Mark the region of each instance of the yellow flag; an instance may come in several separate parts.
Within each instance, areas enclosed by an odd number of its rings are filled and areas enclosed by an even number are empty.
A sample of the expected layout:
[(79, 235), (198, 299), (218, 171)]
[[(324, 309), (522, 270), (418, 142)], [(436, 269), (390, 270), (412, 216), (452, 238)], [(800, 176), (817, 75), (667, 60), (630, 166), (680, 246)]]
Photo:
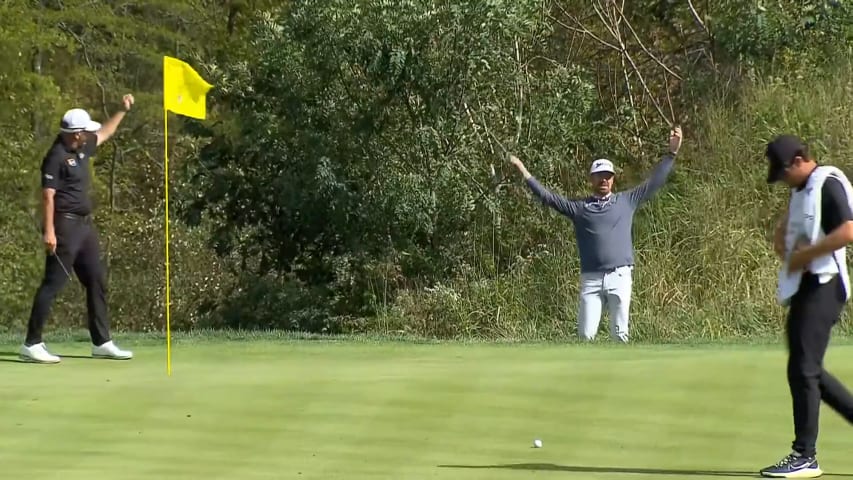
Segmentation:
[(206, 116), (206, 94), (213, 86), (206, 81), (187, 63), (172, 57), (164, 56), (163, 70), (164, 92), (164, 109), (181, 115), (204, 120)]

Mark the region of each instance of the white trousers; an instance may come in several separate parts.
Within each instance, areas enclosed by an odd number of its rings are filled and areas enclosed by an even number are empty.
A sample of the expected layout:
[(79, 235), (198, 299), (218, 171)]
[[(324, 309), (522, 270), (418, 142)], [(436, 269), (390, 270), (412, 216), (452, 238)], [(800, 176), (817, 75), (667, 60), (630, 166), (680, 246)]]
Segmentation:
[(593, 272), (581, 274), (580, 289), (580, 300), (578, 318), (578, 333), (581, 338), (587, 340), (593, 340), (597, 335), (604, 305), (608, 307), (611, 329), (611, 338), (624, 343), (628, 341), (629, 321), (629, 314), (632, 290), (632, 266), (623, 266), (607, 272)]

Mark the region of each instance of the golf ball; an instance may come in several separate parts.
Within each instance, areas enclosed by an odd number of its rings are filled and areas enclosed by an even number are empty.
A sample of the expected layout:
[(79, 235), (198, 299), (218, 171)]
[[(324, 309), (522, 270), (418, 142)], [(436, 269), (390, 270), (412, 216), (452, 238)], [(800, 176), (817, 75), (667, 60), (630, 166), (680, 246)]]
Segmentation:
[(542, 441), (539, 439), (535, 439), (533, 443), (534, 447), (537, 448), (541, 448), (542, 446)]

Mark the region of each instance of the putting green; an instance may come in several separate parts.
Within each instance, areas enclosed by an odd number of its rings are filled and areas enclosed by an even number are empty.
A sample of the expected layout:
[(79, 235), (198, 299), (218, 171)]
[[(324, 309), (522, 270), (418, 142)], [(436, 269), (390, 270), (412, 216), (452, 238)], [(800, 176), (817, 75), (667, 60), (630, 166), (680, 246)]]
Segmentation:
[[(128, 362), (89, 359), (85, 343), (47, 344), (56, 354), (84, 356), (64, 359), (61, 365), (35, 365), (15, 363), (15, 345), (0, 347), (0, 462), (3, 478), (90, 480), (107, 474), (130, 479), (470, 479), (581, 478), (585, 479), (754, 477), (757, 470), (788, 452), (792, 433), (790, 403), (785, 377), (785, 351), (781, 346), (691, 347), (544, 345), (489, 345), (267, 341), (226, 342), (210, 340), (175, 345), (172, 377), (166, 377), (164, 348), (147, 344), (120, 343), (134, 348), (137, 358)], [(822, 408), (819, 460), (827, 474), (853, 474), (853, 429), (828, 408)], [(853, 386), (853, 346), (838, 345), (831, 348), (826, 364), (839, 378)], [(533, 439), (543, 439), (544, 448), (532, 449)]]

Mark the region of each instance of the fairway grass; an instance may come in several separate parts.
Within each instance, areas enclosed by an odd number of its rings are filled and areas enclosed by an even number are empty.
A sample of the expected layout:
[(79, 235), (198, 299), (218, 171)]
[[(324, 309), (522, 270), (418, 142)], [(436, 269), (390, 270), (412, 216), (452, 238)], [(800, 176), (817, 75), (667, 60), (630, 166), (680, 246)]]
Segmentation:
[[(17, 363), (17, 344), (0, 345), (0, 468), (3, 478), (89, 480), (106, 476), (123, 479), (481, 479), (572, 478), (587, 479), (756, 477), (757, 470), (788, 453), (792, 434), (790, 402), (785, 373), (786, 354), (782, 345), (684, 347), (565, 345), (422, 344), (382, 342), (243, 341), (199, 340), (174, 345), (172, 377), (166, 376), (164, 347), (150, 342), (121, 342), (135, 351), (134, 361), (90, 360), (86, 343), (47, 344), (54, 353), (67, 356), (59, 366)], [(853, 477), (853, 428), (826, 407), (822, 409), (819, 459), (828, 477)], [(842, 380), (853, 386), (853, 345), (831, 346), (826, 366)], [(531, 448), (535, 437), (543, 440), (542, 449)]]

